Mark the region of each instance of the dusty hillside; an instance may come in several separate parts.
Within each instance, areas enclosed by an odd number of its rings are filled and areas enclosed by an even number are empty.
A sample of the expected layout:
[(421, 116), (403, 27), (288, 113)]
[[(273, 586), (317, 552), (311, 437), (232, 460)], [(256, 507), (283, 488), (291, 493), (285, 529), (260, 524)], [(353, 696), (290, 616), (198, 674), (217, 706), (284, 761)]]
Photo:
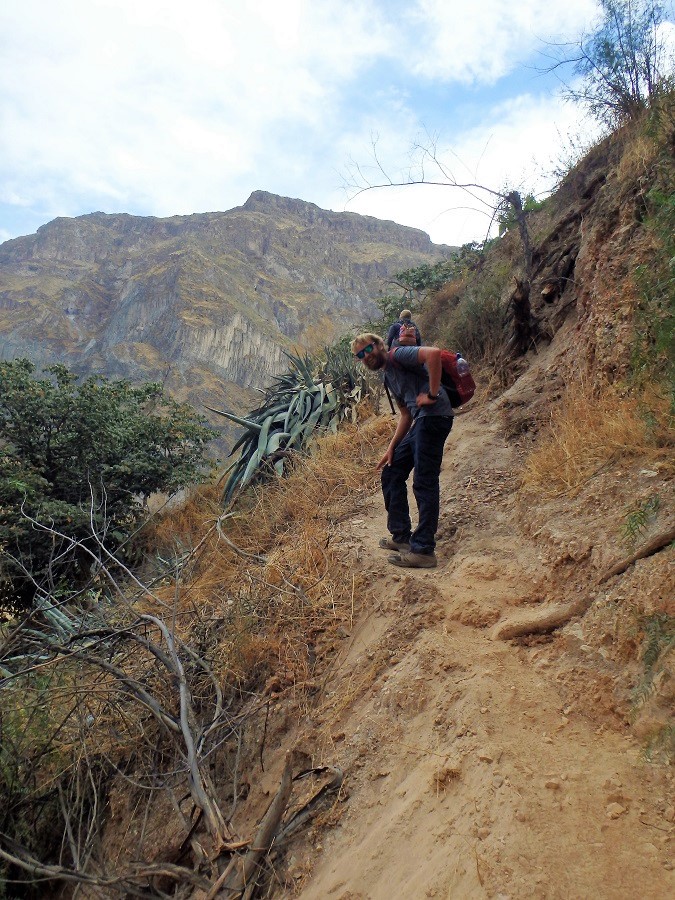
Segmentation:
[[(608, 487), (606, 472), (592, 480), (581, 503), (524, 508), (516, 490), (522, 470), (522, 443), (506, 438), (502, 410), (509, 395), (458, 417), (447, 448), (442, 476), (442, 519), (439, 569), (426, 573), (403, 573), (387, 564), (377, 544), (385, 523), (378, 495), (345, 522), (349, 559), (345, 566), (369, 586), (360, 598), (360, 611), (326, 687), (323, 703), (298, 736), (298, 745), (347, 773), (343, 801), (334, 808), (335, 827), (316, 830), (312, 842), (293, 850), (289, 867), (300, 897), (351, 900), (384, 898), (545, 897), (666, 897), (674, 891), (675, 780), (668, 764), (644, 757), (645, 734), (633, 728), (631, 690), (640, 679), (637, 617), (644, 612), (675, 612), (673, 547), (636, 563), (621, 575), (600, 583), (610, 561), (626, 556), (620, 535), (622, 504), (647, 478), (672, 500), (672, 483), (635, 463)], [(507, 641), (497, 638), (500, 624), (555, 602), (587, 599), (589, 610), (550, 635)], [(672, 671), (666, 669), (652, 699), (654, 715), (672, 714)], [(562, 341), (532, 361), (540, 376), (555, 364)]]
[[(644, 225), (651, 185), (671, 183), (673, 154), (662, 156), (642, 141), (606, 140), (591, 153), (531, 225), (534, 238), (530, 350), (510, 364), (506, 391), (494, 384), (456, 421), (445, 456), (438, 570), (422, 573), (392, 568), (378, 545), (385, 521), (375, 473), (371, 500), (358, 502), (335, 529), (344, 546), (343, 570), (355, 585), (353, 621), (345, 628), (337, 661), (328, 661), (317, 696), (299, 706), (281, 686), (266, 746), (295, 747), (307, 765), (337, 767), (345, 776), (340, 798), (308, 835), (275, 857), (276, 895), (355, 900), (386, 898), (662, 898), (674, 893), (673, 846), (675, 831), (673, 624), (675, 605), (673, 467), (667, 439), (644, 427), (644, 408), (631, 395), (629, 378), (640, 292), (636, 274), (655, 249), (655, 233)], [(507, 298), (521, 272), (517, 235), (507, 235), (485, 264)], [(456, 288), (435, 300), (423, 321), (425, 334), (440, 334), (462, 294)], [(282, 755), (267, 763), (258, 809), (262, 813), (280, 778)], [(469, 295), (486, 272), (480, 270), (467, 280)]]
[[(511, 341), (514, 278), (526, 297), (518, 236), (507, 232), (459, 283), (431, 297), (422, 320), (425, 337), (440, 341), (465, 304), (497, 311), (477, 397), (457, 418), (444, 457), (438, 570), (409, 572), (389, 565), (377, 542), (386, 529), (375, 464), (395, 425), (388, 413), (372, 415), (372, 399), (359, 407), (358, 422), (323, 440), (282, 479), (256, 486), (226, 513), (215, 486), (167, 514), (147, 541), (147, 584), (109, 604), (92, 601), (92, 628), (118, 641), (114, 667), (97, 641), (70, 661), (71, 643), (45, 649), (55, 673), (56, 702), (45, 703), (41, 681), (14, 682), (20, 705), (33, 708), (33, 729), (15, 726), (17, 770), (35, 778), (24, 801), (23, 781), (14, 777), (10, 809), (25, 817), (3, 858), (15, 875), (49, 879), (59, 900), (139, 894), (212, 900), (224, 896), (351, 900), (387, 898), (659, 898), (674, 894), (675, 781), (673, 777), (675, 592), (672, 424), (660, 347), (672, 253), (652, 223), (675, 176), (671, 132), (659, 145), (626, 139), (604, 141), (569, 176), (556, 195), (530, 222), (533, 250), (525, 347)], [(55, 729), (56, 755), (45, 764), (43, 719)], [(65, 825), (55, 834), (34, 797)], [(20, 845), (30, 834), (36, 822), (33, 857)], [(656, 300), (646, 309), (644, 283)], [(37, 631), (18, 636), (30, 644)]]

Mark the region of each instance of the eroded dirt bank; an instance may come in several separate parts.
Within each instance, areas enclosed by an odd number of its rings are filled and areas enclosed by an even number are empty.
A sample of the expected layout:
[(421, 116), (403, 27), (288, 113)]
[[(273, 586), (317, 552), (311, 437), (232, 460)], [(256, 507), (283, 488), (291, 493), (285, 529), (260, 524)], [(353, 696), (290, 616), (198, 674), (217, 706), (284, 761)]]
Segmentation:
[[(382, 504), (377, 492), (345, 526), (346, 570), (363, 573), (369, 585), (339, 660), (332, 667), (321, 708), (310, 713), (300, 745), (315, 746), (321, 734), (320, 759), (345, 768), (347, 798), (330, 813), (328, 827), (315, 827), (308, 843), (290, 850), (289, 873), (302, 900), (378, 900), (382, 898), (662, 898), (675, 895), (673, 860), (675, 807), (673, 771), (664, 763), (645, 760), (643, 740), (631, 725), (629, 688), (638, 653), (622, 651), (621, 598), (640, 590), (665, 609), (673, 602), (673, 548), (636, 563), (627, 574), (598, 584), (608, 560), (622, 554), (617, 528), (623, 510), (615, 491), (595, 485), (596, 499), (590, 510), (581, 500), (577, 518), (563, 515), (565, 509), (527, 510), (515, 494), (524, 451), (522, 442), (506, 439), (500, 412), (509, 396), (458, 417), (448, 443), (442, 475), (442, 518), (437, 571), (409, 572), (391, 567), (376, 542), (385, 531)], [(514, 612), (580, 597), (588, 600), (589, 612), (550, 634), (508, 642), (495, 637), (495, 625)]]

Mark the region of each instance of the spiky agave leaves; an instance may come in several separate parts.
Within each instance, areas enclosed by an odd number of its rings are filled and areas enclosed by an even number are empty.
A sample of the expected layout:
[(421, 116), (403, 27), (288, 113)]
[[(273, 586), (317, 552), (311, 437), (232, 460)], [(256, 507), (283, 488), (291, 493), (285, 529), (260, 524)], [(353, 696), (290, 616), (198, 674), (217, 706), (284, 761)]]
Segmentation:
[(319, 375), (315, 374), (317, 363), (308, 355), (287, 354), (291, 365), (285, 373), (276, 377), (273, 385), (264, 392), (264, 402), (245, 417), (207, 406), (212, 411), (244, 427), (244, 431), (234, 446), (230, 455), (239, 454), (225, 474), (226, 480), (223, 491), (223, 501), (227, 505), (236, 493), (261, 474), (274, 472), (283, 476), (291, 451), (302, 451), (318, 429), (336, 431), (340, 420), (348, 416), (354, 420), (356, 414), (355, 407), (367, 391), (364, 379), (359, 384), (351, 353), (346, 357), (334, 354), (327, 350)]

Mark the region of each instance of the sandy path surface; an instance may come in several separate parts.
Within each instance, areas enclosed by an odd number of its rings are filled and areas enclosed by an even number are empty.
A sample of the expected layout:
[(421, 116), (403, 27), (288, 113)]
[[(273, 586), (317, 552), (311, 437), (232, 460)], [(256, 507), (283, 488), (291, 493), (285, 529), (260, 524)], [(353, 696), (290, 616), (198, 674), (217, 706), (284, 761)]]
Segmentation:
[(307, 726), (325, 735), (325, 757), (345, 767), (347, 795), (336, 827), (316, 830), (311, 855), (292, 859), (302, 900), (391, 900), (397, 898), (658, 898), (675, 897), (673, 775), (666, 767), (647, 763), (627, 729), (611, 729), (568, 703), (545, 642), (508, 642), (492, 639), (491, 626), (508, 610), (535, 602), (547, 577), (547, 563), (539, 547), (519, 526), (515, 508), (515, 487), (521, 462), (518, 447), (501, 437), (493, 407), (459, 416), (448, 442), (442, 475), (442, 507), (437, 570), (415, 571), (393, 568), (376, 542), (386, 532), (381, 497), (376, 493), (347, 526), (356, 570), (364, 570), (370, 585), (359, 607), (365, 612), (346, 637), (343, 652), (332, 668), (325, 703)]

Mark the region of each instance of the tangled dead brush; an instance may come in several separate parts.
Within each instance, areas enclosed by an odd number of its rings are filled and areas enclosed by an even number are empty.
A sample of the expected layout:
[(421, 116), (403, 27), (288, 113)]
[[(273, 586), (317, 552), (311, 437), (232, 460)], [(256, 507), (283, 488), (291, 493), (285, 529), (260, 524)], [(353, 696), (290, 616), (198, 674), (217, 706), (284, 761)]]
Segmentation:
[[(378, 417), (325, 438), (285, 478), (249, 491), (235, 511), (224, 515), (215, 490), (198, 492), (185, 506), (167, 513), (151, 535), (152, 554), (143, 580), (100, 548), (95, 582), (84, 594), (64, 598), (50, 591), (27, 617), (3, 627), (0, 649), (1, 755), (0, 777), (6, 802), (0, 825), (0, 874), (9, 883), (27, 877), (84, 885), (107, 896), (189, 896), (196, 887), (208, 895), (219, 885), (230, 885), (231, 895), (239, 897), (257, 869), (258, 838), (243, 806), (248, 789), (247, 767), (262, 758), (271, 699), (287, 697), (298, 718), (314, 700), (339, 626), (352, 618), (359, 585), (344, 569), (340, 526), (359, 498), (372, 492), (376, 484), (375, 467), (391, 424)], [(291, 761), (284, 776), (284, 803), (290, 794)]]

